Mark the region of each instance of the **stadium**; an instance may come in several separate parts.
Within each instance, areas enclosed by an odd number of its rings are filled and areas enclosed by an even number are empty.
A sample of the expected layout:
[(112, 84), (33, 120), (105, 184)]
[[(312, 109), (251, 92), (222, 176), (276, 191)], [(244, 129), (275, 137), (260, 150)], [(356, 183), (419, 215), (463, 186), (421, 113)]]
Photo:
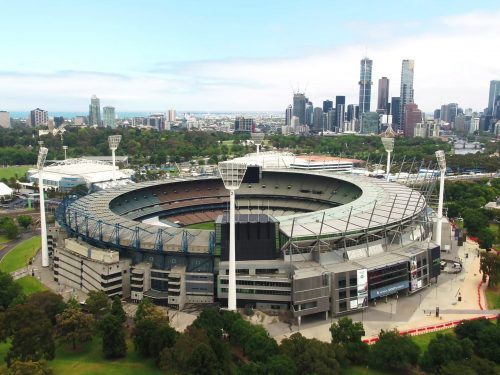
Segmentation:
[[(431, 190), (428, 184), (417, 190), (401, 184), (376, 178), (323, 171), (297, 170), (286, 168), (264, 168), (259, 183), (242, 183), (236, 194), (236, 221), (237, 299), (239, 307), (250, 306), (264, 310), (291, 311), (296, 318), (320, 314), (326, 317), (353, 312), (368, 307), (370, 302), (391, 295), (408, 295), (426, 287), (439, 273), (440, 247), (432, 242), (432, 213), (427, 204)], [(157, 303), (181, 309), (190, 304), (220, 303), (222, 307), (227, 304), (228, 282), (228, 211), (229, 194), (219, 176), (181, 178), (127, 185), (101, 191), (79, 198), (71, 196), (60, 205), (56, 216), (59, 227), (49, 230), (49, 247), (53, 261), (54, 279), (62, 284), (87, 291), (99, 289), (111, 296), (117, 295), (137, 301), (147, 296)], [(215, 222), (213, 229), (193, 229), (192, 225)]]

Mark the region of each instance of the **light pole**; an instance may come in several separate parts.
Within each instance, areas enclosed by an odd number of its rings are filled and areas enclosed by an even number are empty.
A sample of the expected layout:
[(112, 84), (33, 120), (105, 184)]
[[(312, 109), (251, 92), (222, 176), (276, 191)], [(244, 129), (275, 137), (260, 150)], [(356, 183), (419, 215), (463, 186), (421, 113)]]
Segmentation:
[(445, 154), (443, 150), (439, 150), (435, 152), (435, 153), (440, 171), (440, 185), (438, 206), (437, 219), (436, 241), (439, 246), (442, 247), (442, 242), (441, 244), (442, 236), (442, 213), (443, 209), (444, 189), (444, 182), (446, 169), (446, 165)]
[(122, 136), (120, 135), (112, 135), (108, 137), (109, 148), (111, 149), (112, 153), (112, 163), (113, 167), (112, 176), (113, 184), (116, 180), (115, 165), (115, 152), (121, 140)]
[(235, 239), (235, 191), (239, 188), (247, 170), (247, 165), (243, 163), (222, 162), (218, 164), (219, 172), (225, 187), (229, 191), (230, 197), (230, 204), (229, 223), (230, 227), (229, 246), (229, 259), (228, 292), (228, 310), (232, 311), (236, 311), (237, 306), (236, 299), (236, 274)]
[(381, 136), (382, 143), (387, 153), (386, 177), (387, 182), (389, 179), (390, 174), (391, 158), (391, 152), (393, 152), (395, 139), (394, 140), (395, 135), (394, 131), (392, 129), (391, 124), (387, 129)]
[(65, 161), (67, 158), (67, 152), (68, 146), (64, 145), (63, 144), (64, 156)]
[(260, 147), (265, 136), (265, 134), (263, 133), (251, 133), (251, 137), (254, 142), (255, 146), (256, 144), (256, 148), (257, 158), (259, 155), (260, 151)]
[(47, 241), (47, 233), (45, 211), (44, 195), (43, 182), (43, 166), (47, 157), (48, 149), (44, 147), (40, 147), (38, 156), (37, 165), (38, 173), (39, 195), (40, 211), (41, 233), (42, 257), (42, 267), (49, 267), (49, 259)]

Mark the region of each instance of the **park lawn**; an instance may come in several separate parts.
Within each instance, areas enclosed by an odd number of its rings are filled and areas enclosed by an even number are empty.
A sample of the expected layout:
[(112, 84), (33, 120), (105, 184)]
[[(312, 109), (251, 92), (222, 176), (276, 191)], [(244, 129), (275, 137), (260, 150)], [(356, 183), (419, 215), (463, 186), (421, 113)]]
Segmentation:
[(412, 336), (411, 338), (420, 348), (422, 353), (426, 350), (430, 341), (438, 335), (436, 334), (454, 334), (454, 329), (452, 328), (434, 332), (432, 332), (420, 335)]
[(32, 276), (25, 276), (15, 281), (20, 285), (21, 285), (23, 292), (26, 295), (30, 295), (37, 292), (44, 291), (48, 290), (48, 288), (43, 285), (38, 279)]
[(9, 273), (15, 271), (27, 265), (30, 258), (32, 258), (37, 252), (41, 245), (41, 240), (40, 236), (34, 236), (22, 242), (17, 245), (10, 251), (4, 257), (0, 262), (0, 270)]
[(498, 287), (492, 288), (494, 287), (487, 288), (485, 292), (486, 296), (487, 303), (487, 307), (489, 310), (494, 309), (500, 309), (500, 287), (496, 286)]
[(127, 340), (127, 357), (122, 359), (111, 361), (105, 360), (102, 356), (101, 339), (97, 337), (90, 343), (88, 343), (82, 351), (73, 352), (61, 346), (56, 350), (56, 358), (49, 362), (49, 366), (54, 370), (54, 375), (64, 375), (68, 374), (75, 375), (133, 375), (137, 374), (144, 375), (159, 375), (163, 373), (156, 367), (152, 360), (141, 359), (135, 351), (131, 339)]
[(10, 241), (12, 240), (10, 240), (4, 235), (0, 235), (0, 244), (3, 244), (8, 242)]
[(215, 230), (215, 222), (211, 221), (210, 222), (206, 222), (193, 224), (185, 226), (185, 228), (192, 229)]
[(19, 179), (20, 178), (23, 177), (26, 173), (31, 167), (29, 166), (12, 166), (10, 167), (6, 167), (0, 168), (0, 179), (4, 178), (8, 179), (17, 175)]

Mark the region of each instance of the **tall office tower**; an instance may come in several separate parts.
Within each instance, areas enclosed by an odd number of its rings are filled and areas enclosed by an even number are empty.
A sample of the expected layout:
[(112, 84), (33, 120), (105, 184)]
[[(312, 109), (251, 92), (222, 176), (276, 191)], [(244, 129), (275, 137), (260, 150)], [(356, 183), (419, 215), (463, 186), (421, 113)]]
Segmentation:
[(328, 100), (324, 100), (326, 101), (323, 101), (323, 112), (326, 113), (332, 109), (333, 107), (333, 101)]
[(300, 93), (296, 92), (298, 93), (294, 93), (293, 102), (293, 116), (298, 116), (300, 125), (302, 125), (306, 124), (306, 116), (305, 112), (307, 100), (304, 93)]
[(422, 112), (418, 109), (418, 105), (414, 103), (407, 103), (406, 106), (404, 113), (405, 113), (405, 121), (404, 119), (405, 128), (403, 129), (405, 137), (409, 138), (414, 136), (415, 127), (417, 123), (422, 123)]
[(456, 103), (451, 103), (447, 105), (448, 109), (448, 122), (452, 124), (454, 124), (456, 116), (457, 116), (458, 112), (458, 104)]
[(359, 131), (363, 134), (379, 134), (380, 116), (378, 113), (374, 112), (366, 112), (361, 114), (361, 122), (360, 120), (361, 127), (361, 131)]
[(97, 98), (95, 94), (91, 98), (91, 102), (89, 106), (89, 125), (91, 126), (95, 125), (100, 126), (102, 125), (101, 121), (100, 102), (99, 98)]
[(449, 112), (448, 109), (448, 105), (444, 104), (446, 105), (441, 105), (440, 114), (440, 120), (443, 122), (449, 122), (448, 119)]
[(293, 113), (292, 105), (289, 105), (286, 110), (285, 113), (285, 125), (291, 125), (291, 120)]
[(389, 101), (389, 80), (387, 77), (383, 77), (379, 79), (378, 84), (378, 95), (377, 108), (377, 112), (381, 114), (389, 114), (389, 109), (388, 111), (389, 104), (388, 99)]
[(433, 111), (435, 112), (434, 113), (433, 116), (434, 120), (439, 120), (441, 116), (441, 109), (437, 109)]
[(492, 118), (495, 120), (500, 120), (500, 95), (498, 95), (495, 97), (492, 114)]
[(414, 91), (413, 87), (414, 75), (414, 60), (405, 59), (402, 62), (401, 80), (400, 93), (400, 101), (399, 130), (405, 130), (405, 113), (406, 105), (414, 102)]
[(372, 67), (373, 61), (367, 58), (361, 59), (360, 68), (360, 79), (359, 84), (360, 88), (359, 91), (359, 113), (370, 112), (371, 92), (371, 87), (372, 83), (371, 79), (372, 75)]
[(354, 106), (353, 104), (349, 104), (348, 106), (347, 104), (346, 117), (346, 121), (347, 121), (351, 122), (354, 117)]
[(171, 109), (169, 110), (168, 111), (168, 122), (175, 122), (176, 120), (176, 111)]
[(255, 124), (253, 119), (251, 118), (237, 117), (235, 120), (234, 128), (234, 132), (236, 133), (241, 132), (249, 132), (251, 133), (255, 131)]
[(334, 124), (336, 116), (336, 112), (335, 108), (333, 108), (327, 112), (326, 115), (326, 119), (325, 130), (331, 131), (335, 131), (335, 127)]
[(9, 128), (10, 126), (10, 113), (6, 111), (0, 111), (0, 127), (3, 128)]
[(393, 130), (395, 130), (399, 129), (400, 119), (400, 106), (401, 104), (400, 97), (392, 97), (391, 102), (391, 109)]
[(493, 114), (495, 98), (500, 95), (500, 80), (491, 80), (490, 83), (489, 95), (487, 112), (486, 115), (491, 115)]
[(54, 123), (56, 127), (58, 127), (62, 125), (63, 124), (65, 120), (63, 116), (55, 116), (54, 119)]
[(312, 127), (314, 132), (320, 132), (322, 129), (322, 118), (323, 112), (322, 108), (318, 107), (315, 107), (313, 111), (313, 127)]
[(310, 127), (312, 126), (313, 118), (313, 112), (314, 108), (312, 102), (307, 102), (305, 110), (305, 124), (309, 126)]
[(30, 111), (30, 116), (31, 126), (36, 127), (34, 126), (45, 125), (48, 123), (48, 112), (39, 108), (33, 109), (35, 110)]
[(345, 120), (345, 96), (336, 96), (335, 103), (336, 115), (334, 125), (335, 129), (336, 127), (335, 131), (339, 132), (342, 128), (343, 124)]
[(116, 122), (115, 107), (108, 106), (104, 106), (106, 107), (103, 107), (103, 126), (106, 127), (112, 128), (116, 128)]

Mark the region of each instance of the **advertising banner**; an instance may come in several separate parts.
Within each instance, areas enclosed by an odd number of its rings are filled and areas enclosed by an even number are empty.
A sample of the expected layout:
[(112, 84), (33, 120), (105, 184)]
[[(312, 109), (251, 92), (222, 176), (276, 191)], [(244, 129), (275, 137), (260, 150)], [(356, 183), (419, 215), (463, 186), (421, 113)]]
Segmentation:
[[(357, 307), (360, 307), (367, 306), (368, 300), (368, 276), (367, 269), (359, 269), (361, 270), (357, 270), (357, 291), (358, 295), (357, 302)], [(352, 300), (351, 303), (352, 305)]]
[(396, 283), (392, 284), (379, 288), (370, 291), (370, 298), (384, 297), (385, 296), (396, 293), (397, 291), (406, 289), (409, 287), (408, 282), (409, 281), (403, 281)]

